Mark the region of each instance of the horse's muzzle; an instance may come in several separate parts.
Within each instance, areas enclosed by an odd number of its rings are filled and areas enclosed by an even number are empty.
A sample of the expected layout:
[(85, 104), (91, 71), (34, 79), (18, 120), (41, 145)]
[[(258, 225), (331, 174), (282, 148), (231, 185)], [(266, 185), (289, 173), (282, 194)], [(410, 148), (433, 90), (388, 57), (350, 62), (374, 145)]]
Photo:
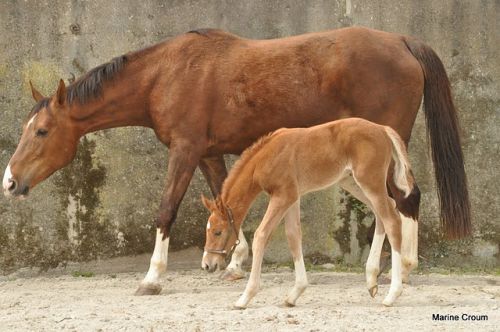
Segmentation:
[(28, 186), (24, 184), (19, 184), (16, 180), (11, 178), (7, 180), (6, 184), (4, 184), (4, 192), (5, 196), (16, 196), (14, 197), (23, 196), (27, 196), (29, 192), (29, 186)]

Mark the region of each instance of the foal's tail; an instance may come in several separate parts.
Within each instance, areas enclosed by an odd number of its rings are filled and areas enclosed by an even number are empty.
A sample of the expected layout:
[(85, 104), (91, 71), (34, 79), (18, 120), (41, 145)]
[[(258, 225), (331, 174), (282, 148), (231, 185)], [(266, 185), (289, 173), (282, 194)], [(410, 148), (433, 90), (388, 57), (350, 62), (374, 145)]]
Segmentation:
[(397, 187), (402, 190), (405, 194), (405, 199), (412, 192), (414, 185), (414, 179), (411, 173), (411, 169), (406, 149), (404, 143), (398, 134), (391, 128), (387, 126), (383, 126), (388, 136), (392, 143), (393, 152), (392, 155), (395, 162), (394, 173), (394, 181)]
[(436, 53), (428, 46), (414, 38), (404, 37), (404, 41), (409, 50), (421, 65), (425, 79), (424, 88), (424, 109), (428, 133), (431, 145), (432, 155), (441, 210), (441, 216), (442, 224), (447, 235), (451, 238), (461, 238), (471, 234), (471, 219), (470, 204), (467, 187), (467, 182), (462, 151), (457, 114), (451, 95), (450, 83), (443, 65)]

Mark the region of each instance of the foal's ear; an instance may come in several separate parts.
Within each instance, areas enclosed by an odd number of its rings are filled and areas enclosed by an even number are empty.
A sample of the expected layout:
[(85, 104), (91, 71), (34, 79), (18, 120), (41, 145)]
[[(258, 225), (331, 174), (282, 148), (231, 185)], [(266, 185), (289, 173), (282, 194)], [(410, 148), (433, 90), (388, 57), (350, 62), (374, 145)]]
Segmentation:
[(202, 194), (201, 197), (202, 202), (205, 207), (210, 211), (216, 210), (215, 209), (215, 202), (207, 198)]
[(66, 101), (66, 87), (64, 81), (61, 79), (60, 79), (58, 88), (56, 94), (56, 100), (59, 105), (64, 105)]
[(35, 101), (38, 102), (43, 99), (44, 99), (44, 96), (35, 88), (34, 87), (31, 80), (29, 80), (30, 87), (31, 89), (32, 95)]

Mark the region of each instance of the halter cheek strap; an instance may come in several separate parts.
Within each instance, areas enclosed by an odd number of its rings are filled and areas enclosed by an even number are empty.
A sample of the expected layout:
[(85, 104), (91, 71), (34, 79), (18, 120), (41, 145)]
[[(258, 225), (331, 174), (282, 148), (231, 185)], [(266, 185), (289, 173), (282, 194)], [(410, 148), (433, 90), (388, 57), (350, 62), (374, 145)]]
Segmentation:
[[(229, 218), (229, 222), (234, 234), (237, 238), (234, 245), (230, 248), (229, 253), (225, 248), (225, 244), (223, 248), (224, 249), (214, 249), (206, 248), (205, 246), (204, 250), (208, 253), (210, 253), (219, 254), (225, 256), (232, 253), (235, 248), (240, 242), (234, 221), (232, 211), (229, 207), (225, 207), (227, 214)], [(226, 243), (227, 245), (227, 240)]]

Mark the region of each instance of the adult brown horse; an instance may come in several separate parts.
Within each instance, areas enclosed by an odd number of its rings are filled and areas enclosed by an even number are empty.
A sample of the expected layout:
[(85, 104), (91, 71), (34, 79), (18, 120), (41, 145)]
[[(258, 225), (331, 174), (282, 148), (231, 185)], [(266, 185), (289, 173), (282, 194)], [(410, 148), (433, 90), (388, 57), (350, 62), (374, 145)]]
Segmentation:
[[(16, 196), (27, 195), (29, 190), (73, 159), (80, 137), (90, 132), (120, 126), (143, 126), (152, 128), (160, 141), (170, 148), (166, 185), (158, 213), (156, 243), (148, 272), (136, 294), (156, 294), (160, 292), (159, 277), (166, 269), (170, 230), (176, 216), (177, 210), (196, 167), (200, 167), (214, 195), (218, 194), (227, 174), (223, 154), (239, 154), (259, 137), (280, 127), (306, 127), (346, 117), (359, 117), (393, 127), (407, 144), (423, 96), (442, 213), (441, 217), (446, 234), (454, 238), (468, 235), (471, 229), (469, 203), (456, 112), (452, 101), (449, 82), (441, 61), (431, 48), (416, 39), (402, 35), (355, 27), (273, 40), (247, 40), (219, 30), (199, 30), (188, 33), (140, 51), (127, 54), (95, 68), (66, 88), (62, 79), (55, 94), (47, 98), (32, 87), (32, 93), (37, 103), (28, 116), (19, 144), (5, 171), (3, 186), (6, 194)], [(408, 238), (408, 248), (402, 247), (403, 266), (409, 270), (417, 264), (416, 243), (419, 192), (417, 188), (406, 199), (390, 180), (388, 185), (403, 217), (403, 238)], [(236, 274), (248, 252), (244, 239), (235, 252), (229, 271)], [(354, 183), (342, 183), (343, 187), (356, 194)]]

